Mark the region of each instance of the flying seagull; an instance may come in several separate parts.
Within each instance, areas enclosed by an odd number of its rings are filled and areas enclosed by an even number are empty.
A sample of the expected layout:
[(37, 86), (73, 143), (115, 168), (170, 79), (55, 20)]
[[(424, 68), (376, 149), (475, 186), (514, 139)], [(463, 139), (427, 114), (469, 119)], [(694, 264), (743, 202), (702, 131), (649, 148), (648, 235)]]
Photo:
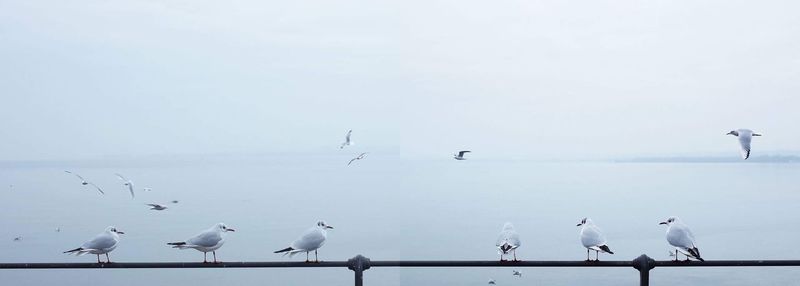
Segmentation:
[(12, 240), (16, 242), (22, 241), (23, 238), (20, 236), (16, 237)]
[(215, 264), (217, 261), (215, 251), (224, 245), (226, 232), (234, 232), (235, 230), (227, 227), (224, 223), (219, 223), (195, 236), (184, 241), (178, 242), (166, 243), (174, 248), (183, 249), (191, 248), (200, 251), (204, 253), (204, 259), (203, 263), (207, 263), (207, 252), (212, 252)]
[(489, 285), (496, 285), (496, 281), (494, 279), (490, 279), (488, 282)]
[(345, 142), (342, 143), (340, 147), (340, 149), (342, 149), (346, 146), (349, 146), (355, 144), (353, 143), (355, 142), (351, 141), (351, 136), (352, 130), (349, 130), (346, 135)]
[(659, 224), (669, 225), (666, 232), (666, 238), (669, 244), (676, 248), (675, 259), (674, 261), (678, 261), (677, 253), (680, 252), (686, 256), (686, 261), (689, 261), (689, 258), (693, 258), (701, 261), (705, 261), (700, 256), (699, 250), (696, 246), (695, 237), (689, 228), (677, 217), (670, 217), (664, 222), (660, 222)]
[(172, 200), (171, 203), (176, 204), (180, 202), (177, 200)]
[(123, 176), (121, 174), (115, 173), (115, 175), (119, 177), (119, 179), (123, 181), (123, 185), (127, 187), (131, 193), (132, 199), (135, 198), (133, 182), (132, 181), (127, 179)]
[(755, 133), (749, 129), (736, 129), (738, 130), (733, 130), (725, 135), (733, 135), (737, 137), (739, 141), (741, 150), (740, 150), (742, 158), (746, 160), (750, 157), (751, 147), (751, 141), (753, 136), (763, 136), (759, 133)]
[(514, 229), (513, 225), (509, 222), (504, 224), (504, 225), (498, 237), (496, 242), (496, 246), (500, 255), (500, 261), (504, 261), (504, 255), (511, 253), (513, 253), (513, 261), (518, 261), (516, 257), (515, 251), (521, 244), (521, 242), (518, 233)]
[(327, 237), (327, 229), (334, 229), (330, 226), (325, 223), (326, 222), (319, 220), (316, 225), (308, 229), (298, 238), (291, 243), (289, 247), (273, 252), (276, 253), (284, 253), (284, 255), (289, 254), (290, 257), (297, 253), (304, 252), (307, 254), (306, 262), (310, 262), (309, 257), (309, 251), (315, 251), (315, 262), (319, 262), (317, 250), (325, 244)]
[(369, 154), (365, 152), (366, 153), (362, 153), (358, 156), (354, 158), (349, 161), (348, 166), (353, 163), (353, 162), (357, 160), (361, 160), (365, 158), (366, 154)]
[(94, 187), (102, 194), (104, 194), (103, 190), (93, 183), (87, 181), (81, 176), (75, 173), (68, 171), (65, 170), (65, 172), (73, 175), (77, 177), (81, 180), (81, 184), (85, 186), (88, 185), (90, 185)]
[(155, 210), (159, 211), (167, 209), (167, 207), (163, 205), (153, 203), (151, 204), (145, 204), (151, 207), (150, 210)]
[(117, 246), (119, 242), (119, 234), (124, 234), (124, 232), (117, 230), (114, 226), (109, 226), (104, 231), (104, 232), (98, 235), (89, 241), (84, 243), (81, 247), (66, 251), (63, 253), (74, 253), (79, 256), (88, 253), (97, 255), (97, 262), (102, 263), (100, 260), (100, 255), (105, 254), (107, 259), (106, 263), (111, 263), (108, 253), (114, 250)]
[(511, 270), (513, 271), (512, 274), (514, 276), (518, 276), (516, 277), (520, 278), (522, 277), (522, 273), (521, 272), (516, 270)]
[(454, 159), (459, 160), (466, 160), (465, 156), (464, 158), (465, 153), (468, 153), (472, 151), (459, 151), (458, 153), (454, 155)]
[(583, 246), (587, 248), (587, 261), (591, 261), (590, 258), (590, 250), (594, 250), (596, 253), (596, 257), (594, 261), (599, 261), (599, 252), (614, 254), (606, 244), (606, 239), (598, 227), (594, 225), (590, 218), (583, 218), (576, 226), (582, 226), (580, 233), (580, 238)]

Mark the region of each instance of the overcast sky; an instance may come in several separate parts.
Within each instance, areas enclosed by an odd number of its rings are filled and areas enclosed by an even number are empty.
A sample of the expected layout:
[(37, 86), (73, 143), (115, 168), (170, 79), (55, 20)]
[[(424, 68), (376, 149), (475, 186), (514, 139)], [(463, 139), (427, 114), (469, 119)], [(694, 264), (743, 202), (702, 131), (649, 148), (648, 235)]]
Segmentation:
[(754, 150), (798, 150), (800, 139), (800, 79), (800, 1), (459, 1), (170, 1), (0, 1), (0, 160), (72, 159), (160, 154), (293, 153), (336, 151), (346, 131), (353, 128), (356, 145), (364, 150), (414, 156), (437, 156), (467, 147), (486, 157), (606, 157), (651, 154), (738, 152), (735, 140), (724, 133), (735, 128), (751, 128), (766, 134), (754, 142)]

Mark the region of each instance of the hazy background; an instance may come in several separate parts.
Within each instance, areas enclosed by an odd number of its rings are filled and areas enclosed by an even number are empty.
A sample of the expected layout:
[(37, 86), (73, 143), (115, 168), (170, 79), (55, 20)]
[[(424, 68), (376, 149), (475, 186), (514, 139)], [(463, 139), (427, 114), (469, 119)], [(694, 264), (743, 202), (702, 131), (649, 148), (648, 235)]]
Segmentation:
[(114, 155), (293, 152), (322, 151), (337, 143), (347, 129), (354, 129), (356, 143), (368, 144), (371, 150), (425, 156), (437, 155), (468, 147), (500, 157), (566, 158), (605, 157), (629, 154), (705, 152), (736, 149), (734, 139), (722, 135), (734, 128), (750, 128), (766, 134), (756, 142), (756, 150), (796, 150), (800, 135), (792, 125), (798, 121), (800, 46), (800, 3), (793, 1), (454, 1), (397, 1), (391, 4), (362, 1), (1, 1), (0, 8), (0, 90), (3, 100), (0, 116), (0, 159), (70, 159)]
[[(766, 135), (753, 140), (753, 158), (768, 154), (798, 154), (800, 89), (800, 3), (793, 1), (428, 1), (294, 1), (290, 3), (254, 1), (0, 1), (0, 262), (92, 262), (94, 258), (62, 255), (112, 224), (127, 233), (111, 258), (117, 261), (200, 261), (200, 252), (168, 249), (164, 242), (184, 239), (221, 221), (237, 229), (218, 255), (224, 261), (289, 260), (273, 254), (320, 218), (336, 227), (320, 254), (323, 260), (344, 260), (360, 253), (374, 259), (495, 259), (494, 239), (505, 221), (514, 222), (523, 238), (522, 259), (584, 260), (575, 223), (589, 215), (606, 232), (615, 255), (600, 259), (628, 260), (645, 253), (659, 259), (669, 259), (660, 221), (671, 215), (681, 216), (694, 230), (705, 259), (797, 259), (797, 172), (800, 165), (747, 162), (704, 164), (674, 163), (610, 163), (613, 159), (667, 156), (740, 156), (735, 138), (723, 135), (734, 128), (750, 128)], [(307, 270), (228, 269), (224, 270), (159, 270), (1, 271), (4, 281), (19, 285), (107, 283), (117, 285), (217, 285), (221, 284), (352, 285), (352, 272), (341, 269)], [(522, 269), (525, 279), (513, 280), (510, 268), (493, 269), (369, 269), (365, 283), (383, 285), (484, 285), (490, 276), (505, 285), (614, 285), (638, 283), (634, 269)], [(792, 268), (730, 269), (656, 269), (652, 285), (777, 285), (794, 283), (800, 270)], [(83, 187), (64, 170), (76, 171), (107, 190), (106, 197)], [(132, 201), (113, 173), (128, 175), (140, 191)], [(181, 200), (164, 212), (148, 211), (145, 203)], [(454, 161), (450, 155), (461, 148), (473, 150), (468, 161)], [(353, 129), (354, 146), (339, 151), (346, 130)], [(347, 161), (362, 151), (371, 154), (348, 168)]]

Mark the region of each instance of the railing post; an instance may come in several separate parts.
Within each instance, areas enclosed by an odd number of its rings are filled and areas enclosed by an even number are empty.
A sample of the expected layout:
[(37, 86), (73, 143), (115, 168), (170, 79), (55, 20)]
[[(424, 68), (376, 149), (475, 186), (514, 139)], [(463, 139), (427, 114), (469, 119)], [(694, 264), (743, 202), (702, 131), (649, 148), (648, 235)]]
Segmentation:
[(348, 269), (354, 271), (355, 279), (355, 286), (363, 286), (363, 271), (370, 268), (370, 259), (367, 258), (361, 255), (358, 255), (348, 260)]
[(633, 267), (640, 272), (640, 286), (649, 286), (649, 273), (651, 269), (655, 268), (655, 260), (649, 257), (645, 254), (641, 255), (632, 261)]

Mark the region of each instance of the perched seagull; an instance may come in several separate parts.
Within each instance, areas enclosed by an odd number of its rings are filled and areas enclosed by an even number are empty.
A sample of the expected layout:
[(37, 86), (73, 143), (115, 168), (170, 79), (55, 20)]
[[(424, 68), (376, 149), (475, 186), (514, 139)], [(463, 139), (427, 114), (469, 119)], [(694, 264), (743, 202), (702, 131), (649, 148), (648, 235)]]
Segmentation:
[(464, 158), (465, 153), (468, 153), (472, 151), (459, 151), (458, 153), (454, 155), (454, 159), (459, 160), (466, 160), (466, 158)]
[(124, 232), (118, 230), (112, 226), (108, 226), (104, 232), (96, 236), (89, 241), (84, 243), (81, 247), (66, 251), (63, 253), (74, 253), (79, 256), (88, 253), (97, 255), (97, 262), (102, 263), (100, 260), (100, 255), (105, 254), (107, 259), (106, 263), (111, 263), (108, 253), (114, 250), (117, 246), (119, 242), (119, 234), (124, 234)]
[(677, 217), (670, 217), (667, 221), (658, 223), (668, 225), (666, 233), (666, 238), (670, 245), (676, 248), (675, 257), (675, 261), (678, 261), (677, 253), (680, 252), (686, 256), (686, 261), (689, 261), (689, 258), (693, 258), (703, 262), (705, 260), (700, 257), (699, 251), (696, 245), (694, 236), (690, 229)]
[(102, 194), (104, 194), (104, 191), (99, 187), (93, 183), (87, 181), (81, 176), (75, 173), (68, 171), (64, 171), (67, 173), (74, 175), (80, 179), (81, 180), (81, 184), (85, 186), (88, 185), (90, 185), (94, 187)]
[(215, 252), (218, 249), (224, 244), (226, 232), (234, 232), (235, 230), (227, 227), (224, 223), (218, 223), (209, 229), (204, 231), (197, 235), (184, 241), (168, 243), (166, 244), (174, 246), (172, 248), (184, 249), (191, 248), (200, 251), (204, 253), (204, 259), (203, 263), (207, 263), (207, 252), (212, 252), (214, 260), (214, 263), (217, 263)]
[(361, 160), (365, 158), (366, 154), (369, 154), (365, 152), (366, 153), (362, 153), (358, 156), (354, 158), (349, 161), (348, 166), (352, 163), (357, 160)]
[(749, 158), (751, 150), (751, 141), (753, 136), (763, 136), (758, 133), (754, 133), (751, 129), (738, 129), (737, 130), (733, 130), (725, 135), (733, 135), (737, 137), (739, 141), (741, 150), (741, 154), (742, 158), (746, 160)]
[(521, 242), (518, 233), (514, 229), (513, 225), (509, 222), (504, 224), (504, 225), (497, 239), (496, 244), (498, 251), (500, 255), (500, 261), (505, 261), (503, 255), (509, 254), (509, 252), (513, 253), (513, 261), (518, 261), (516, 257), (515, 251), (521, 244)]
[(289, 254), (290, 257), (297, 253), (304, 252), (307, 254), (306, 262), (310, 262), (309, 257), (309, 251), (315, 251), (315, 262), (319, 262), (317, 250), (325, 244), (327, 237), (327, 229), (334, 229), (330, 226), (325, 223), (326, 222), (320, 220), (312, 227), (307, 230), (297, 239), (292, 242), (289, 247), (273, 252), (276, 253), (284, 253), (284, 255)]
[(120, 174), (116, 173), (116, 176), (120, 177), (118, 178), (123, 181), (123, 185), (127, 187), (131, 193), (132, 199), (135, 197), (134, 190), (133, 182), (132, 181), (127, 179)]
[(163, 205), (157, 204), (146, 204), (151, 207), (150, 210), (155, 210), (159, 211), (167, 209), (167, 207)]
[(494, 279), (490, 279), (488, 282), (489, 285), (496, 285), (496, 281)]
[(349, 130), (346, 135), (345, 142), (341, 144), (340, 149), (342, 149), (346, 146), (349, 146), (354, 144), (353, 140), (352, 142), (351, 140), (351, 136), (352, 130)]
[(582, 241), (583, 246), (587, 248), (587, 261), (591, 261), (590, 258), (590, 250), (594, 250), (596, 253), (596, 257), (594, 261), (599, 261), (599, 252), (614, 254), (606, 244), (606, 239), (598, 227), (594, 225), (590, 218), (583, 218), (576, 226), (582, 226), (580, 233), (581, 243)]
[(523, 277), (522, 276), (522, 273), (521, 272), (516, 270), (512, 270), (513, 272), (513, 274), (511, 275), (516, 276), (519, 278)]

